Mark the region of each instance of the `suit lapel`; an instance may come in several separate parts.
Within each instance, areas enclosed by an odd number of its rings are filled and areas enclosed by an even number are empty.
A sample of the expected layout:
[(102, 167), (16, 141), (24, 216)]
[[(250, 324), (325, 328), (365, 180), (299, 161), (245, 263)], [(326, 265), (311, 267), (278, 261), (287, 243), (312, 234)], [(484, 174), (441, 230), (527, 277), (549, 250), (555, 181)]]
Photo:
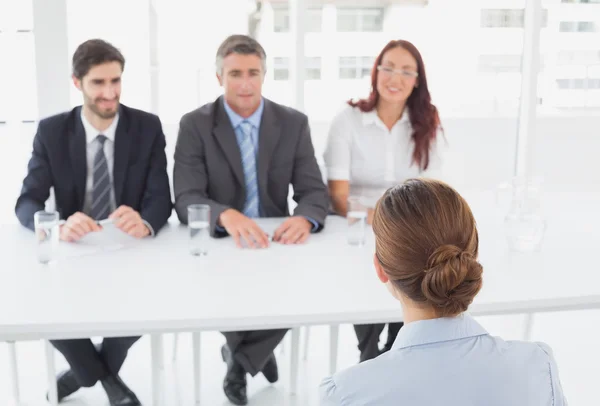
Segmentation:
[(121, 204), (121, 199), (129, 162), (129, 157), (132, 135), (129, 130), (129, 126), (128, 117), (121, 104), (119, 114), (119, 121), (116, 129), (114, 151), (113, 178), (113, 185), (115, 196), (115, 201), (117, 209)]
[(281, 135), (281, 128), (270, 101), (264, 98), (264, 108), (261, 120), (259, 134), (259, 141), (257, 169), (258, 174), (259, 190), (265, 193), (269, 189), (267, 188), (268, 176), (268, 172), (270, 161)]
[(234, 130), (232, 127), (231, 122), (222, 104), (222, 100), (220, 97), (215, 103), (215, 117), (216, 121), (213, 133), (218, 143), (224, 152), (225, 156), (231, 167), (236, 178), (241, 186), (245, 185), (244, 176), (241, 159), (241, 153), (239, 148)]
[(86, 158), (87, 154), (86, 139), (86, 135), (81, 118), (81, 107), (74, 109), (73, 115), (69, 129), (69, 150), (75, 184), (77, 203), (78, 210), (83, 210), (87, 175), (87, 163)]

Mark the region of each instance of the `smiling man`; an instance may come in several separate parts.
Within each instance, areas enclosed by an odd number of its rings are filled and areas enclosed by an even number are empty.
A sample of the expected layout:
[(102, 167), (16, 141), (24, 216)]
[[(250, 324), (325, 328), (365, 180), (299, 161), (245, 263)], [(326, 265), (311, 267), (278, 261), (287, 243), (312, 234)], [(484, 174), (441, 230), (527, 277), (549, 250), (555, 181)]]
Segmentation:
[[(263, 97), (261, 91), (266, 69), (266, 52), (256, 40), (244, 35), (234, 35), (227, 38), (218, 49), (216, 57), (216, 76), (225, 93), (215, 101), (188, 113), (182, 118), (175, 153), (174, 176), (175, 207), (180, 221), (187, 223), (187, 207), (191, 204), (208, 204), (211, 209), (211, 234), (216, 237), (231, 236), (239, 247), (268, 248), (270, 239), (254, 220), (260, 217), (287, 217), (271, 237), (275, 243), (296, 244), (305, 242), (310, 234), (323, 228), (328, 206), (328, 196), (314, 153), (307, 116), (293, 109), (275, 103)], [(222, 355), (227, 364), (227, 372), (224, 382), (224, 391), (229, 400), (236, 405), (246, 405), (246, 372), (254, 376), (261, 371), (270, 383), (278, 380), (278, 370), (273, 350), (285, 335), (286, 329), (225, 333), (227, 343), (222, 349)], [(294, 199), (298, 204), (292, 216), (289, 216), (288, 197), (290, 184), (294, 191)]]
[[(172, 211), (172, 205), (168, 175), (166, 170), (165, 137), (158, 117), (120, 104), (121, 78), (125, 61), (120, 51), (107, 42), (96, 39), (83, 42), (74, 53), (72, 67), (73, 83), (83, 94), (83, 105), (70, 111), (40, 120), (33, 144), (33, 150), (16, 208), (17, 218), (26, 227), (34, 229), (34, 213), (43, 209), (52, 186), (55, 192), (56, 208), (64, 222), (61, 226), (60, 237), (63, 241), (76, 242), (87, 234), (101, 229), (100, 220), (111, 219), (116, 227), (135, 238), (155, 235), (166, 223)], [(59, 401), (83, 387), (91, 387), (100, 381), (107, 393), (111, 406), (132, 406), (140, 404), (136, 397), (118, 376), (128, 350), (139, 337), (104, 338), (103, 344), (97, 347), (88, 339), (51, 341), (64, 356), (72, 368), (60, 374), (57, 381)], [(107, 300), (120, 300), (112, 296), (107, 291)], [(103, 275), (89, 275), (93, 278)]]

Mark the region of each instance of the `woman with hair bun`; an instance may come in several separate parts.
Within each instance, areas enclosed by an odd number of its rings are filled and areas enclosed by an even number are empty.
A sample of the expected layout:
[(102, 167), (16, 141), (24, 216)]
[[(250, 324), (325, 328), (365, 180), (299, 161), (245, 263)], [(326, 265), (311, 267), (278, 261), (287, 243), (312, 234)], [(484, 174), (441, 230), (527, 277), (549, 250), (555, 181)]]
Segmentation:
[(550, 348), (542, 343), (507, 341), (489, 335), (466, 311), (481, 288), (483, 269), (478, 260), (478, 236), (475, 219), (466, 201), (452, 188), (443, 182), (424, 179), (410, 179), (401, 185), (388, 189), (376, 205), (373, 222), (376, 245), (374, 263), (378, 278), (401, 304), (405, 323), (390, 351), (376, 358), (340, 372), (324, 380), (321, 386), (321, 406), (393, 406), (401, 405), (421, 406), (440, 405), (481, 406), (567, 406), (558, 375), (558, 369)]

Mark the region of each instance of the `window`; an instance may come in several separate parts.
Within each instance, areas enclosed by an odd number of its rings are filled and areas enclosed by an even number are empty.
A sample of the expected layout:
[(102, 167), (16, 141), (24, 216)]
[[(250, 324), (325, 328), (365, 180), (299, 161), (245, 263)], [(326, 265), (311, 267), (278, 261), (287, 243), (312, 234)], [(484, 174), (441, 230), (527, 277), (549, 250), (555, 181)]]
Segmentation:
[(384, 9), (382, 8), (337, 8), (337, 32), (378, 32), (383, 31)]
[(33, 4), (32, 0), (4, 0), (0, 2), (0, 31), (5, 32), (12, 32), (16, 31), (25, 32), (33, 30)]
[(274, 69), (273, 67), (274, 74), (274, 80), (281, 81), (285, 80), (289, 80), (289, 70), (290, 58), (284, 57), (274, 57)]
[(566, 79), (557, 79), (556, 82), (559, 89), (564, 90), (570, 89), (571, 90), (597, 89), (600, 89), (600, 78), (570, 78)]
[(523, 28), (524, 24), (524, 9), (483, 9), (481, 12), (481, 26), (485, 28)]
[[(290, 15), (289, 8), (285, 7), (276, 7), (274, 10), (274, 32), (290, 32)], [(320, 32), (322, 29), (322, 8), (309, 8), (306, 10), (305, 27), (306, 32)]]
[(288, 8), (274, 8), (273, 13), (274, 11), (274, 32), (289, 32), (290, 28), (290, 17)]
[(3, 58), (0, 64), (0, 141), (2, 145), (0, 152), (0, 161), (1, 183), (3, 192), (0, 198), (0, 224), (11, 224), (17, 222), (14, 212), (14, 206), (20, 190), (22, 181), (26, 173), (27, 163), (31, 155), (32, 138), (36, 130), (34, 122), (38, 119), (37, 85), (33, 23), (32, 0), (13, 0), (11, 1), (0, 1), (0, 54)]
[[(481, 9), (481, 28), (523, 28), (524, 26), (525, 9)], [(542, 27), (547, 27), (547, 9), (542, 9)]]
[(600, 0), (561, 0), (562, 3), (571, 3), (588, 4), (600, 4)]
[(479, 64), (478, 71), (481, 73), (521, 73), (521, 65), (522, 55), (516, 54), (512, 55), (479, 55)]
[(307, 57), (305, 60), (305, 70), (306, 68), (305, 79), (308, 80), (321, 80), (321, 57)]
[(33, 17), (32, 0), (24, 1), (0, 2), (0, 54), (12, 63), (3, 63), (0, 67), (0, 115), (0, 122), (14, 123), (23, 122), (33, 122), (38, 118), (37, 103), (37, 89), (35, 55), (33, 28)]
[(560, 24), (560, 29), (559, 27), (560, 32), (596, 32), (596, 26), (595, 22), (589, 21), (561, 21)]
[(339, 79), (360, 79), (371, 74), (372, 66), (373, 68), (374, 58), (372, 57), (339, 57)]
[(558, 52), (557, 59), (557, 65), (583, 65), (600, 64), (600, 51), (596, 50), (563, 50)]
[[(522, 54), (513, 54), (511, 55), (479, 55), (478, 60), (478, 71), (481, 73), (521, 73), (522, 65)], [(539, 69), (541, 73), (545, 67), (545, 61), (543, 55), (540, 59), (540, 65)]]
[[(281, 81), (290, 80), (290, 57), (274, 57), (274, 80)], [(305, 57), (305, 80), (317, 80), (321, 79), (321, 57)]]

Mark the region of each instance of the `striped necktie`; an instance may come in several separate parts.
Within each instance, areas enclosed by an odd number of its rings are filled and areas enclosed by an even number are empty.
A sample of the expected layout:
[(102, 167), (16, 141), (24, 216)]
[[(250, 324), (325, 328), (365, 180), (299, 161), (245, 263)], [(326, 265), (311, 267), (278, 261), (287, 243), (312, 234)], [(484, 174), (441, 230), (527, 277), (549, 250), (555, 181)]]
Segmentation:
[(251, 137), (253, 126), (249, 121), (244, 121), (239, 125), (242, 133), (242, 139), (240, 145), (240, 149), (244, 174), (245, 182), (246, 198), (243, 212), (247, 217), (254, 218), (259, 217), (259, 201), (256, 164), (256, 153)]
[(90, 216), (97, 221), (107, 218), (110, 214), (111, 187), (112, 188), (107, 160), (104, 151), (104, 145), (107, 138), (101, 134), (96, 137), (99, 145), (99, 148), (94, 157), (93, 170), (92, 205), (91, 204)]

